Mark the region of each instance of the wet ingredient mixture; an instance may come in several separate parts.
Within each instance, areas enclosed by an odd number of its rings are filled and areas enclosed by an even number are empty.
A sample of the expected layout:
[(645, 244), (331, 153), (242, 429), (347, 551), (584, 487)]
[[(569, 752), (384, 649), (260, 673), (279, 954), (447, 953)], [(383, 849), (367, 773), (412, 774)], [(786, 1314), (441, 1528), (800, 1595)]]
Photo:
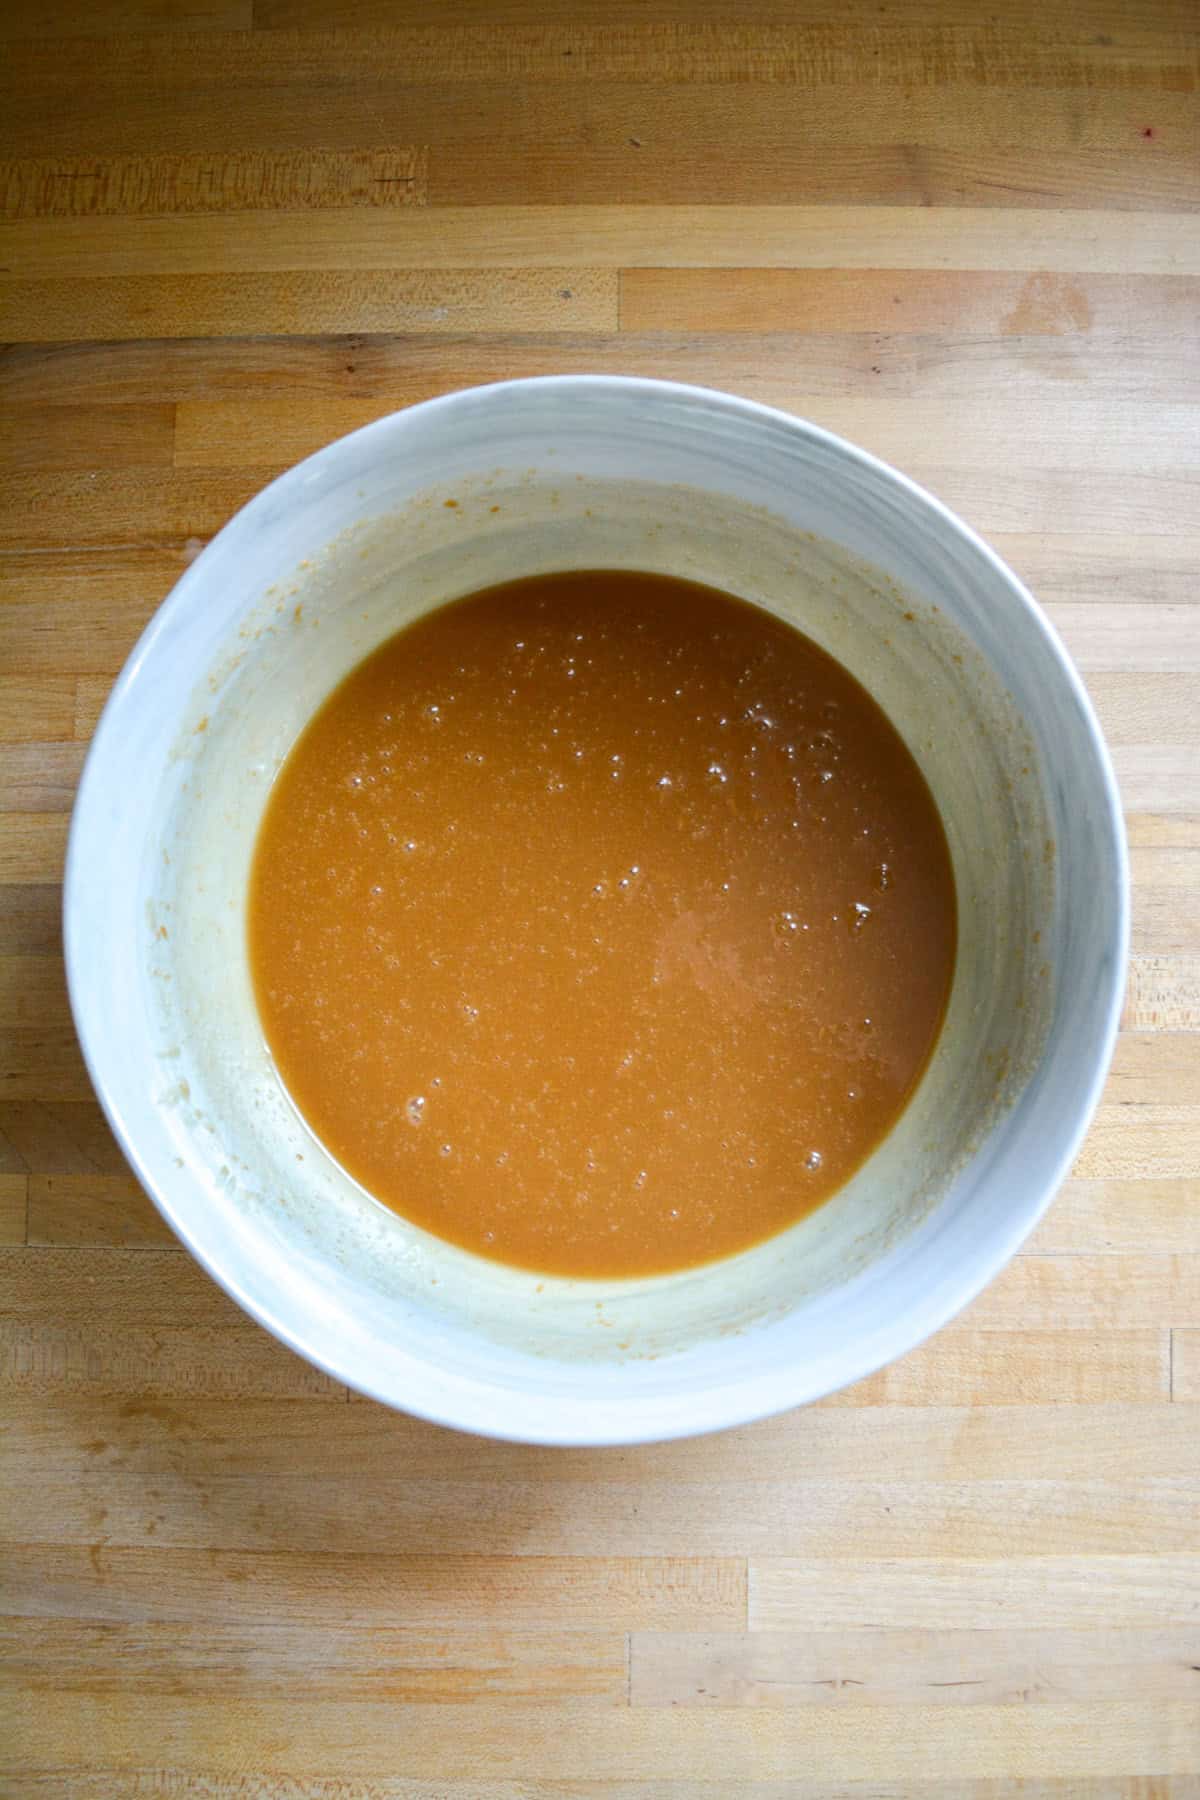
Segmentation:
[(729, 595), (674, 579), (617, 570), (542, 576), (475, 594), (428, 615), (384, 644), (345, 679), (304, 731), (275, 782), (256, 849), (248, 912), (251, 963), (265, 1035), (296, 1106), (341, 1165), (378, 1199), (427, 1230), (477, 1253), (534, 1270), (586, 1277), (635, 1277), (703, 1263), (749, 1247), (809, 1213), (849, 1178), (895, 1122), (923, 1071), (943, 1019), (955, 958), (956, 895), (942, 822), (916, 764), (880, 708), (844, 669), (788, 624)]

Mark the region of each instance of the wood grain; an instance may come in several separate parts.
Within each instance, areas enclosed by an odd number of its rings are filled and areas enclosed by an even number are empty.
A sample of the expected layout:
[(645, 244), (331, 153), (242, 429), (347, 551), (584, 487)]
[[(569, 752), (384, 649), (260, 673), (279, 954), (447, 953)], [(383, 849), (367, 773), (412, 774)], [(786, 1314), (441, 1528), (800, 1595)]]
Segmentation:
[[(0, 1788), (40, 1800), (349, 1800), (1175, 1800), (1200, 1797), (1200, 617), (1200, 30), (1190, 2), (914, 0), (902, 10), (840, 0), (568, 0), (92, 0), (11, 0), (0, 19), (0, 1260)], [(275, 473), (344, 431), (446, 390), (507, 377), (588, 370), (696, 381), (795, 410), (900, 464), (981, 528), (1042, 601), (1084, 676), (1112, 749), (1132, 846), (1133, 951), (1118, 1050), (1096, 1121), (1059, 1196), (1018, 1258), (960, 1319), (904, 1359), (811, 1409), (716, 1437), (625, 1451), (547, 1451), (458, 1436), (376, 1407), (301, 1361), (240, 1312), (176, 1241), (126, 1165), (91, 1090), (70, 1026), (58, 910), (69, 810), (98, 713), (139, 632), (205, 541)]]
[(753, 1629), (838, 1629), (855, 1627), (865, 1619), (882, 1627), (933, 1630), (1035, 1625), (1044, 1629), (1156, 1629), (1173, 1624), (1193, 1629), (1200, 1577), (1200, 1555), (1151, 1555), (1003, 1557), (993, 1560), (913, 1558), (885, 1562), (868, 1560), (817, 1562), (766, 1560), (752, 1564), (750, 1620)]
[[(128, 1168), (96, 1100), (79, 1103), (25, 1102), (0, 1099), (0, 1165), (13, 1170), (48, 1172), (52, 1174), (123, 1173)], [(53, 920), (56, 936), (61, 897), (53, 887), (0, 891), (0, 905), (9, 898), (19, 907), (6, 916), (29, 919), (40, 935), (49, 905), (58, 902)], [(41, 944), (34, 944), (31, 953), (41, 954)]]
[[(580, 1783), (494, 1781), (399, 1778), (384, 1773), (379, 1779), (355, 1777), (354, 1800), (565, 1800), (602, 1793), (607, 1800), (715, 1800), (734, 1790), (741, 1800), (877, 1800), (904, 1800), (914, 1789), (905, 1779), (830, 1782), (810, 1775), (740, 1780), (732, 1789), (729, 1781), (642, 1779)], [(344, 1800), (347, 1786), (337, 1778), (280, 1776), (270, 1769), (245, 1770), (244, 1766), (232, 1773), (172, 1771), (170, 1793), (210, 1800), (253, 1800), (264, 1791), (287, 1796), (287, 1800)], [(1071, 1777), (1021, 1778), (1021, 1800), (1147, 1800), (1195, 1800), (1197, 1781), (1194, 1775), (1149, 1777)], [(26, 1778), (28, 1792), (40, 1796), (61, 1794), (64, 1774), (72, 1781), (71, 1793), (92, 1800), (108, 1800), (130, 1777), (129, 1771), (89, 1767), (86, 1771), (37, 1771)], [(1002, 1800), (1013, 1791), (1012, 1782), (1003, 1777), (960, 1778), (950, 1781), (922, 1780), (919, 1792), (936, 1800)], [(818, 1752), (801, 1761), (806, 1769), (821, 1762)], [(139, 1795), (153, 1790), (136, 1787), (132, 1791)]]
[(737, 271), (737, 278), (709, 269), (647, 269), (626, 271), (621, 281), (621, 321), (623, 330), (701, 333), (742, 332), (886, 333), (924, 337), (948, 333), (987, 338), (1134, 334), (1150, 329), (1170, 333), (1194, 330), (1200, 322), (1200, 282), (1173, 276), (1013, 274), (955, 270), (854, 271), (837, 267), (803, 270), (750, 268)]
[[(531, 1784), (502, 1779), (493, 1782), (401, 1779), (385, 1775), (377, 1780), (356, 1778), (354, 1800), (468, 1800), (560, 1800), (588, 1794), (587, 1786), (554, 1781)], [(1154, 1776), (1150, 1790), (1143, 1778), (1051, 1778), (1023, 1781), (1022, 1800), (1144, 1800), (1148, 1790), (1156, 1800), (1196, 1800), (1194, 1776)], [(282, 1786), (269, 1769), (227, 1775), (174, 1773), (175, 1792), (211, 1800), (239, 1800), (272, 1787), (292, 1800), (341, 1800), (346, 1788), (326, 1779), (289, 1778)], [(903, 1782), (857, 1781), (830, 1783), (808, 1776), (744, 1781), (735, 1786), (737, 1794), (750, 1800), (830, 1800), (895, 1800), (913, 1790)], [(656, 1777), (649, 1780), (591, 1782), (591, 1792), (601, 1791), (607, 1800), (716, 1800), (730, 1789), (728, 1782), (670, 1782)], [(996, 1800), (1013, 1787), (1002, 1778), (961, 1779), (951, 1782), (922, 1782), (921, 1792), (938, 1800)], [(81, 1791), (107, 1800), (122, 1777), (120, 1771), (106, 1770), (95, 1785), (90, 1768)], [(41, 1796), (55, 1791), (37, 1774), (29, 1791)], [(818, 1754), (803, 1761), (806, 1768), (821, 1761)]]
[(74, 712), (75, 681), (67, 676), (0, 672), (0, 742), (17, 743), (71, 735)]
[(335, 1554), (288, 1552), (269, 1554), (65, 1545), (13, 1543), (6, 1551), (8, 1612), (15, 1616), (134, 1623), (145, 1620), (305, 1625), (319, 1632), (343, 1626), (349, 1616), (360, 1627), (390, 1628), (398, 1621), (423, 1632), (569, 1629), (582, 1623), (588, 1631), (741, 1629), (746, 1623), (747, 1592), (745, 1559), (556, 1557), (530, 1553), (486, 1556)]
[(13, 471), (170, 465), (175, 439), (175, 410), (169, 405), (99, 409), (70, 406), (20, 409), (9, 418), (9, 428), (0, 441), (0, 471)]
[(103, 44), (110, 34), (151, 31), (178, 32), (239, 30), (252, 23), (252, 0), (100, 0), (83, 8), (71, 0), (43, 5), (34, 0), (16, 0), (4, 13), (3, 37), (13, 39), (43, 38), (48, 40), (90, 37)]
[[(974, 1482), (966, 1495), (936, 1483), (841, 1484), (831, 1481), (764, 1484), (728, 1482), (691, 1489), (680, 1480), (663, 1489), (644, 1478), (634, 1492), (604, 1484), (589, 1493), (509, 1479), (500, 1498), (475, 1482), (366, 1481), (347, 1491), (341, 1477), (205, 1480), (170, 1472), (146, 1480), (107, 1470), (43, 1483), (42, 1502), (56, 1519), (58, 1542), (86, 1547), (98, 1537), (115, 1546), (351, 1555), (365, 1541), (378, 1556), (401, 1555), (416, 1541), (427, 1555), (482, 1557), (516, 1550), (536, 1537), (547, 1556), (734, 1557), (738, 1554), (837, 1557), (850, 1533), (863, 1555), (884, 1559), (906, 1555), (914, 1537), (922, 1538), (929, 1554), (1003, 1559), (1024, 1555), (1185, 1554), (1194, 1547), (1195, 1479), (1117, 1483)], [(10, 1513), (20, 1504), (21, 1482), (0, 1480), (0, 1510)], [(360, 1409), (323, 1408), (338, 1415)]]
[(0, 811), (35, 812), (69, 811), (73, 804), (87, 746), (79, 743), (39, 742), (0, 746)]
[(1188, 1225), (1200, 1200), (1200, 1179), (1068, 1180), (1030, 1242), (1031, 1252), (1073, 1254), (1083, 1251), (1157, 1251), (1168, 1254), (1188, 1238)]
[(1131, 960), (1126, 994), (1124, 1023), (1131, 1029), (1200, 1030), (1200, 956), (1175, 957), (1136, 957)]
[(1019, 1257), (973, 1305), (971, 1319), (982, 1328), (1088, 1329), (1097, 1331), (1146, 1329), (1151, 1323), (1190, 1325), (1200, 1304), (1200, 1255), (1190, 1250), (1163, 1254), (1145, 1253), (1046, 1255), (1027, 1254)]
[[(951, 206), (791, 205), (563, 205), (498, 205), (487, 208), (489, 266), (508, 270), (571, 266), (621, 270), (654, 267), (911, 269), (953, 268), (1069, 274), (1200, 275), (1200, 245), (1188, 215), (1146, 212), (1101, 219), (1088, 209), (978, 209)], [(89, 279), (114, 276), (345, 270), (471, 270), (479, 267), (480, 214), (475, 207), (446, 205), (391, 213), (376, 208), (111, 218), (91, 217), (8, 222), (0, 226), (0, 250), (7, 270), (21, 269), (20, 280)], [(0, 277), (6, 291), (14, 276)]]
[(58, 340), (228, 336), (242, 333), (432, 331), (449, 333), (616, 330), (618, 313), (618, 282), (614, 272), (561, 268), (503, 271), (460, 269), (433, 272), (368, 268), (360, 271), (273, 272), (236, 275), (163, 275), (107, 278), (81, 286), (71, 278), (14, 282), (0, 288), (0, 331), (13, 342), (40, 341), (50, 334)]
[[(127, 404), (247, 398), (247, 391), (319, 405), (327, 398), (378, 398), (395, 409), (441, 391), (494, 379), (569, 372), (623, 373), (704, 383), (718, 368), (729, 387), (749, 398), (779, 404), (786, 395), (916, 396), (977, 405), (980, 385), (1010, 399), (1019, 391), (1049, 410), (1082, 383), (1112, 401), (1179, 403), (1200, 401), (1200, 374), (1169, 334), (1154, 334), (1152, 312), (1136, 336), (1070, 333), (1005, 339), (967, 334), (744, 332), (680, 336), (663, 332), (571, 333), (549, 338), (419, 333), (401, 338), (378, 334), (229, 339), (216, 359), (207, 340), (15, 345), (0, 366), (0, 386), (7, 403)], [(1011, 560), (1027, 559), (1037, 591), (1091, 574), (1090, 597), (1122, 586), (1130, 597), (1179, 598), (1200, 532), (1179, 531), (1151, 557), (1138, 534), (1071, 534), (1063, 527), (1035, 533), (1026, 525), (1004, 535)], [(911, 274), (896, 272), (900, 293)]]
[(65, 216), (175, 213), (370, 205), (383, 206), (423, 204), (427, 196), (427, 156), (423, 148), (323, 153), (319, 158), (295, 152), (259, 155), (233, 153), (28, 159), (0, 162), (0, 216), (11, 219)]
[[(1000, 1626), (986, 1630), (784, 1631), (718, 1634), (632, 1634), (630, 1702), (636, 1706), (764, 1707), (1043, 1704), (1066, 1700), (1128, 1702), (1194, 1698), (1190, 1657), (1195, 1637), (1187, 1628), (1110, 1631), (1063, 1630), (1050, 1634)], [(1047, 1648), (1052, 1644), (1052, 1660), (1047, 1671)]]
[(0, 1245), (25, 1244), (27, 1236), (28, 1193), (29, 1179), (27, 1175), (14, 1171), (7, 1170), (0, 1174)]
[[(445, 1631), (434, 1642), (425, 1628), (332, 1628), (322, 1636), (321, 1694), (351, 1701), (375, 1698), (389, 1704), (550, 1701), (624, 1707), (628, 1694), (627, 1645), (623, 1632), (585, 1630)], [(241, 1698), (286, 1698), (312, 1683), (311, 1636), (304, 1627), (233, 1623), (223, 1626), (153, 1621), (131, 1624), (89, 1624), (54, 1618), (0, 1622), (0, 1672), (11, 1671), (29, 1691), (121, 1693), (130, 1684), (143, 1693)]]
[[(0, 557), (0, 665), (28, 670), (31, 675), (112, 681), (154, 610), (187, 566), (183, 544), (168, 551), (96, 550), (86, 554), (20, 553)], [(17, 720), (41, 734), (39, 741), (46, 744), (63, 734), (64, 715), (27, 705), (20, 709), (4, 709), (10, 731)], [(72, 691), (70, 736), (73, 729), (78, 681)], [(102, 588), (103, 604), (96, 604), (96, 588)]]
[[(707, 1440), (624, 1450), (617, 1457), (586, 1449), (559, 1452), (455, 1436), (422, 1421), (394, 1420), (371, 1405), (273, 1407), (248, 1401), (235, 1411), (201, 1396), (176, 1404), (100, 1397), (42, 1414), (33, 1395), (12, 1401), (10, 1438), (41, 1480), (60, 1479), (72, 1473), (134, 1475), (152, 1480), (179, 1470), (197, 1481), (292, 1479), (297, 1448), (326, 1449), (338, 1459), (325, 1481), (343, 1480), (345, 1508), (359, 1504), (350, 1490), (357, 1482), (463, 1483), (537, 1489), (571, 1529), (569, 1512), (588, 1485), (615, 1497), (642, 1484), (698, 1490), (710, 1484), (833, 1482), (871, 1494), (892, 1475), (907, 1488), (963, 1484), (965, 1506), (975, 1482), (1113, 1485), (1139, 1481), (1185, 1483), (1197, 1474), (1196, 1415), (1187, 1405), (1110, 1402), (1020, 1404), (1015, 1398), (993, 1407), (923, 1403), (828, 1405)], [(132, 1330), (171, 1322), (170, 1296), (180, 1294), (179, 1257), (162, 1252), (109, 1252), (73, 1259), (97, 1270), (76, 1300), (113, 1276), (114, 1262), (144, 1265), (144, 1289), (127, 1285), (115, 1316)], [(214, 1302), (197, 1287), (194, 1310), (178, 1322), (195, 1326), (238, 1315), (223, 1294)], [(64, 1253), (4, 1251), (3, 1259), (70, 1267)], [(801, 1515), (786, 1529), (803, 1533), (808, 1521)], [(745, 1475), (752, 1450), (754, 1477)], [(25, 1318), (45, 1317), (35, 1306)], [(168, 1298), (153, 1295), (160, 1283)]]
[(68, 820), (60, 813), (27, 812), (18, 811), (5, 814), (0, 820), (0, 883), (58, 883), (61, 879), (65, 858)]
[(132, 1175), (37, 1175), (29, 1178), (26, 1242), (31, 1245), (80, 1244), (176, 1247), (177, 1241)]
[(1172, 1332), (1170, 1373), (1172, 1398), (1186, 1401), (1200, 1398), (1200, 1328), (1181, 1328)]
[[(999, 90), (1018, 104), (1041, 88), (1087, 90), (1088, 96), (1116, 90), (1136, 101), (1151, 95), (1190, 95), (1196, 88), (1191, 16), (1184, 0), (1155, 14), (1146, 6), (1050, 16), (1027, 3), (1000, 16), (977, 16), (962, 5), (909, 7), (902, 16), (863, 6), (761, 4), (739, 20), (720, 5), (677, 0), (648, 14), (644, 5), (574, 4), (568, 14), (493, 4), (446, 7), (435, 22), (424, 9), (390, 0), (327, 6), (256, 5), (254, 22), (269, 38), (223, 28), (212, 6), (213, 35), (199, 37), (187, 4), (157, 5), (156, 12), (186, 34), (190, 65), (181, 66), (175, 47), (136, 29), (132, 0), (111, 0), (131, 7), (127, 30), (88, 35), (79, 8), (66, 42), (13, 45), (14, 77), (45, 102), (88, 71), (102, 93), (120, 80), (172, 93), (217, 80), (255, 93), (272, 76), (288, 92), (322, 67), (346, 86), (403, 82), (425, 92), (434, 84), (495, 86), (503, 77), (576, 89), (602, 82), (650, 86), (776, 85), (810, 94), (850, 86), (860, 100), (879, 90), (916, 97), (940, 85), (966, 85), (985, 100)], [(964, 121), (945, 109), (939, 123), (945, 142), (964, 141)], [(1080, 139), (1095, 134), (1091, 112), (1080, 107), (1073, 118)], [(1070, 141), (1059, 92), (1057, 130)], [(1119, 16), (1119, 40), (1107, 29)]]
[(370, 1703), (316, 1700), (298, 1708), (286, 1700), (248, 1702), (193, 1698), (30, 1694), (16, 1690), (11, 1708), (23, 1759), (43, 1763), (52, 1755), (79, 1761), (99, 1742), (110, 1767), (137, 1768), (149, 1729), (167, 1766), (232, 1773), (244, 1768), (244, 1746), (248, 1732), (287, 1746), (281, 1758), (285, 1774), (329, 1757), (351, 1778), (383, 1775), (401, 1764), (407, 1774), (431, 1780), (472, 1778), (484, 1757), (497, 1774), (515, 1778), (531, 1757), (552, 1781), (645, 1779), (670, 1764), (703, 1768), (713, 1781), (735, 1782), (748, 1770), (782, 1781), (797, 1762), (819, 1755), (827, 1780), (864, 1780), (891, 1774), (901, 1750), (916, 1782), (954, 1766), (965, 1776), (1084, 1776), (1104, 1773), (1121, 1754), (1160, 1774), (1195, 1772), (1194, 1709), (1182, 1701), (1096, 1707), (1065, 1703), (1024, 1710), (1010, 1707), (881, 1709), (871, 1734), (864, 1734), (858, 1717), (799, 1710), (774, 1714), (769, 1736), (759, 1730), (756, 1715), (734, 1709), (699, 1710), (570, 1708), (560, 1720), (540, 1707), (513, 1708), (510, 1725), (468, 1706), (381, 1707)]

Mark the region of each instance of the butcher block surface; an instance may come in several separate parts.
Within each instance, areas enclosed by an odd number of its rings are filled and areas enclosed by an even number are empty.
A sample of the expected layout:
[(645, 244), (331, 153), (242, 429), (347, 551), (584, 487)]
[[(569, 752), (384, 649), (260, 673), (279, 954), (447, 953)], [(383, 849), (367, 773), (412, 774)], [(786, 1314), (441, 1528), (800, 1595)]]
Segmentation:
[[(0, 1792), (49, 1800), (901, 1800), (1196, 1800), (1200, 1781), (1200, 128), (1197, 14), (1187, 0), (862, 3), (837, 0), (445, 0), (10, 0), (0, 31), (0, 1101)], [(985, 534), (1037, 593), (1083, 673), (1113, 750), (1132, 845), (1133, 953), (1121, 1040), (1100, 1111), (1068, 1183), (1024, 1252), (957, 1322), (899, 1364), (815, 1407), (728, 1434), (633, 1451), (536, 1450), (463, 1437), (365, 1403), (287, 1352), (234, 1307), (177, 1243), (132, 1178), (93, 1098), (67, 1010), (58, 906), (69, 813), (90, 732), (139, 631), (205, 540), (274, 474), (345, 431), (435, 393), (504, 377), (586, 369), (697, 381), (792, 409), (904, 467)]]

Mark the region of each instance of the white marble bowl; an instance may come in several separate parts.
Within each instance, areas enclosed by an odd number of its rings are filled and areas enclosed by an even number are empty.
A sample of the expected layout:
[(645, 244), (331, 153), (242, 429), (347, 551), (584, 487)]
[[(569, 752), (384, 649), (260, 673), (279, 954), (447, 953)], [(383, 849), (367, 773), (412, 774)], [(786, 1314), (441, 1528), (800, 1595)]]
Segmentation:
[[(1096, 1102), (1115, 1038), (1127, 942), (1127, 874), (1118, 800), (1098, 727), (1078, 679), (1042, 613), (997, 556), (935, 500), (869, 456), (798, 419), (714, 392), (624, 378), (560, 377), (455, 393), (381, 420), (320, 452), (263, 491), (203, 550), (152, 621), (112, 693), (87, 763), (73, 820), (66, 878), (65, 941), (75, 1020), (97, 1091), (134, 1170), (184, 1243), (239, 1303), (299, 1354), (379, 1400), (470, 1431), (543, 1442), (603, 1444), (671, 1437), (739, 1423), (823, 1395), (905, 1352), (965, 1306), (1014, 1253), (1066, 1174)], [(788, 616), (844, 662), (884, 705), (924, 770), (946, 821), (960, 898), (960, 952), (946, 1026), (918, 1093), (893, 1132), (851, 1183), (813, 1216), (765, 1245), (691, 1273), (616, 1284), (541, 1279), (469, 1256), (389, 1213), (343, 1174), (290, 1106), (267, 1054), (249, 986), (243, 911), (252, 846), (272, 776), (313, 708), (365, 653), (424, 608), (502, 578), (558, 568), (621, 564), (706, 579)]]

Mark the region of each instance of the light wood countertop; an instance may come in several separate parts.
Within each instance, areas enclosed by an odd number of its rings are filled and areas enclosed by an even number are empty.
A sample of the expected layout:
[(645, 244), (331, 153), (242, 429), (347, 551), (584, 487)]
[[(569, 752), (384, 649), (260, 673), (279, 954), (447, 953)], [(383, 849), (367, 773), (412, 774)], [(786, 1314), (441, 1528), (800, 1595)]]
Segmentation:
[[(445, 0), (11, 0), (0, 24), (0, 648), (0, 1791), (47, 1800), (828, 1800), (1173, 1800), (1200, 1795), (1200, 132), (1197, 13), (1188, 0), (864, 3), (829, 0)], [(246, 1320), (174, 1242), (128, 1172), (93, 1099), (69, 1019), (59, 939), (59, 883), (72, 796), (99, 706), (141, 628), (201, 542), (275, 473), (338, 434), (408, 402), (474, 381), (559, 370), (628, 371), (717, 385), (796, 410), (901, 464), (986, 534), (1038, 593), (1082, 670), (1110, 739), (1127, 809), (1136, 896), (1125, 1029), (1097, 1123), (1064, 1191), (1028, 1248), (960, 1320), (904, 1362), (824, 1404), (731, 1435), (631, 1452), (545, 1452), (461, 1438), (353, 1399)]]

